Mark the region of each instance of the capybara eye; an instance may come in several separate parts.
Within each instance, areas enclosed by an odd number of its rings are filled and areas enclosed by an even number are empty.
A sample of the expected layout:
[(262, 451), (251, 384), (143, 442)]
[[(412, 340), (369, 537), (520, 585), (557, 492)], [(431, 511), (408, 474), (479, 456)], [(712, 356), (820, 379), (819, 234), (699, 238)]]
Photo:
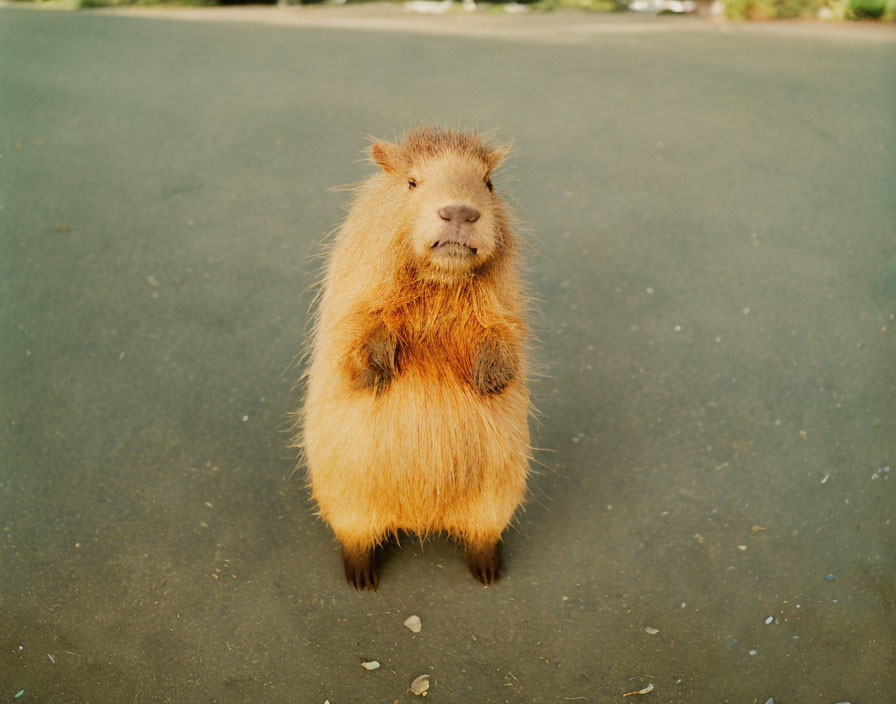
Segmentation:
[(490, 192), (493, 192), (494, 188), (494, 187), (490, 179), (491, 178), (486, 178), (485, 183), (485, 184)]
[(417, 187), (417, 183), (415, 179), (412, 178), (408, 180), (409, 189), (413, 189), (413, 188)]

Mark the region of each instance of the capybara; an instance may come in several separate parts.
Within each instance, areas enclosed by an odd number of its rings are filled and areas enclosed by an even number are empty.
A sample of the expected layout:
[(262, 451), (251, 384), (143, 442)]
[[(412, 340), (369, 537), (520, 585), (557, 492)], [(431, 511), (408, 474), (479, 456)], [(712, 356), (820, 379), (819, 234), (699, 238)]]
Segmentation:
[(308, 467), (313, 499), (341, 543), (346, 578), (357, 590), (378, 588), (374, 551), (387, 538), (405, 530), (422, 537), (442, 532), (463, 541), (471, 573), (486, 586), (499, 577), (502, 566), (501, 535), (524, 498), (530, 453), (528, 426), (527, 347), (529, 332), (523, 317), (526, 304), (517, 267), (518, 243), (511, 228), (507, 207), (493, 185), (492, 174), (508, 150), (490, 146), (477, 135), (431, 127), (411, 130), (401, 144), (374, 142), (369, 153), (380, 170), (359, 185), (351, 208), (330, 249), (315, 323), (299, 444)]

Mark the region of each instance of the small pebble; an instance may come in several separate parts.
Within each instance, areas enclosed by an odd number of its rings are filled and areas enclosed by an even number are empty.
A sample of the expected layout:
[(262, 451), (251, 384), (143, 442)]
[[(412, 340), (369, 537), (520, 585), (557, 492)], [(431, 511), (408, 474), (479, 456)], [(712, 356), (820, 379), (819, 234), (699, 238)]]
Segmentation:
[(750, 650), (749, 653), (749, 655), (753, 656), (757, 654), (757, 651), (755, 650)]
[(685, 608), (686, 606), (686, 602), (681, 602), (680, 607), (681, 608)]
[(742, 551), (746, 551), (747, 550), (747, 546), (742, 544), (737, 546), (737, 549)]
[(20, 698), (24, 693), (24, 691), (26, 690), (22, 689), (15, 694), (14, 697), (16, 699)]
[(414, 679), (410, 686), (410, 691), (415, 695), (420, 695), (427, 691), (429, 687), (429, 674), (424, 674)]
[(829, 581), (833, 581), (834, 579), (834, 574), (832, 573), (830, 573), (825, 576), (825, 580)]
[(769, 698), (765, 703), (766, 704), (774, 704), (774, 700), (773, 698)]
[(765, 621), (765, 624), (768, 625), (772, 623), (774, 619), (774, 617), (773, 616), (769, 616)]
[(422, 625), (420, 618), (415, 615), (413, 615), (404, 621), (404, 626), (406, 627), (414, 633), (418, 633), (421, 631)]
[(655, 634), (659, 633), (659, 630), (653, 627), (648, 626), (645, 629), (646, 632), (651, 635), (655, 635)]
[(366, 670), (371, 671), (379, 668), (381, 664), (377, 661), (369, 661), (367, 662), (363, 662), (362, 665)]

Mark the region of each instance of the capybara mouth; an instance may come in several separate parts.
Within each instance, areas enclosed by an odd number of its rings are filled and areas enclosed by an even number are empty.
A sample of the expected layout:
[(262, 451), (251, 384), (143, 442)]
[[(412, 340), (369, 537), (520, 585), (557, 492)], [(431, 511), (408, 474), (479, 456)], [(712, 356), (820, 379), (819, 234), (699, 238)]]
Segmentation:
[(469, 246), (465, 244), (455, 241), (447, 240), (445, 241), (436, 241), (431, 247), (432, 250), (438, 251), (446, 256), (461, 258), (475, 255), (477, 252), (477, 248)]

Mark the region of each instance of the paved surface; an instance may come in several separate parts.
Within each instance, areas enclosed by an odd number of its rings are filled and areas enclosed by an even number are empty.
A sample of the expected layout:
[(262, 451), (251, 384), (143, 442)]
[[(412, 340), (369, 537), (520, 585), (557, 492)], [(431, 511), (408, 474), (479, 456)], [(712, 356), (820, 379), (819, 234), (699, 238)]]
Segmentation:
[[(896, 156), (896, 42), (715, 32), (612, 32), (570, 45), (232, 24), (191, 23), (4, 9), (0, 25), (0, 700), (23, 702), (410, 702), (410, 680), (429, 672), (433, 702), (516, 702), (881, 703), (896, 689), (896, 546), (893, 535), (896, 452)], [(361, 179), (361, 133), (384, 134), (429, 120), (497, 129), (518, 148), (501, 188), (516, 199), (535, 248), (529, 258), (544, 378), (533, 389), (541, 415), (531, 424), (540, 462), (527, 511), (507, 539), (508, 573), (496, 588), (478, 588), (450, 544), (408, 545), (387, 555), (380, 593), (357, 595), (342, 582), (337, 545), (312, 512), (287, 445), (288, 413), (299, 405), (296, 365), (320, 240), (339, 219), (348, 194), (331, 187)], [(401, 624), (413, 613), (423, 620), (416, 637)], [(359, 663), (374, 658), (383, 666), (369, 673)], [(621, 699), (652, 682), (653, 693)]]

